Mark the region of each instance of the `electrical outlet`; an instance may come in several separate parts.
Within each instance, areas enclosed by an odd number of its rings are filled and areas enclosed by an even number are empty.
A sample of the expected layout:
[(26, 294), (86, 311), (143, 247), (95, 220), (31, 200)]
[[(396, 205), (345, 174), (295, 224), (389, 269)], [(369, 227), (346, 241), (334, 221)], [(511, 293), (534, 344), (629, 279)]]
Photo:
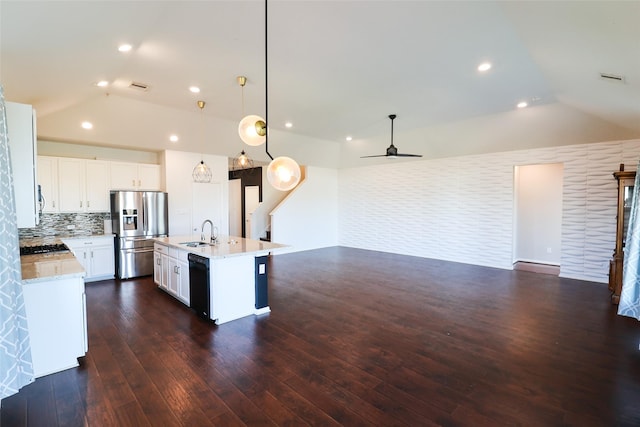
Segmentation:
[(71, 224), (72, 225), (67, 225), (67, 230), (72, 230), (76, 228), (75, 225)]
[(547, 253), (552, 253), (552, 248), (551, 247), (547, 247)]

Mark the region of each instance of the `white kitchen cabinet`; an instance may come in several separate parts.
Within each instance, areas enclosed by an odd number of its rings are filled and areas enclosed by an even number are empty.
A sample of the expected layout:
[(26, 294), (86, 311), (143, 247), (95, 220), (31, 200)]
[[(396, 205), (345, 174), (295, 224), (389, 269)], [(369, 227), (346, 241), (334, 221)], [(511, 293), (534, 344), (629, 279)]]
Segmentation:
[(8, 140), (10, 149), (16, 206), (17, 222), (18, 228), (26, 228), (35, 227), (39, 221), (37, 205), (36, 160), (36, 119), (35, 112), (31, 105), (6, 102), (5, 105)]
[(115, 277), (114, 242), (114, 238), (110, 235), (95, 237), (62, 239), (63, 241), (70, 249), (86, 271), (85, 281), (89, 282), (93, 281), (111, 279)]
[(78, 366), (77, 358), (85, 355), (88, 347), (84, 284), (81, 277), (77, 277), (24, 283), (22, 287), (26, 314), (30, 337), (31, 355), (35, 377), (39, 377), (63, 370)]
[(109, 162), (111, 178), (110, 185), (110, 190), (161, 190), (161, 173), (159, 165), (122, 162)]
[(174, 248), (169, 248), (169, 271), (170, 277), (168, 291), (173, 294), (184, 303), (188, 305), (190, 304), (189, 295), (189, 273), (188, 252)]
[(41, 193), (43, 198), (41, 206), (44, 213), (55, 213), (59, 212), (58, 187), (58, 160), (56, 157), (42, 156), (37, 156), (37, 167), (38, 183), (41, 187)]
[(190, 305), (189, 294), (189, 275), (188, 252), (156, 243), (154, 245), (154, 282), (161, 288), (187, 305)]
[(58, 158), (58, 184), (59, 212), (109, 212), (108, 171), (107, 162), (103, 161), (66, 158)]
[(168, 247), (154, 242), (154, 282), (162, 289), (166, 291), (168, 287), (168, 284), (170, 279), (169, 266)]

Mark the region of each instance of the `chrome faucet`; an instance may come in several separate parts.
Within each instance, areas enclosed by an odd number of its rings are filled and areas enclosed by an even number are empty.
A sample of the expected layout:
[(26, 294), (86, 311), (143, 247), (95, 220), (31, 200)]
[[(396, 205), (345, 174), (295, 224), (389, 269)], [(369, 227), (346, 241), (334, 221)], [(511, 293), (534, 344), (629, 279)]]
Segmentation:
[(205, 241), (205, 237), (204, 230), (206, 223), (207, 225), (208, 222), (211, 227), (210, 241), (211, 243), (215, 243), (217, 239), (217, 229), (213, 224), (211, 220), (207, 219), (202, 223), (201, 230), (201, 241)]

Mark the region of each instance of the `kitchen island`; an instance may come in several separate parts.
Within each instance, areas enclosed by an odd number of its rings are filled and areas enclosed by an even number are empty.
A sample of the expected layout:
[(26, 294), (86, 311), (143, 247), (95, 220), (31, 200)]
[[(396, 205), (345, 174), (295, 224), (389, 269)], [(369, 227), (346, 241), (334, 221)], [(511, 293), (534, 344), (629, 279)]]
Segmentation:
[[(220, 324), (250, 315), (259, 315), (270, 311), (267, 301), (267, 256), (273, 251), (286, 246), (280, 244), (231, 236), (220, 236), (214, 244), (201, 240), (199, 235), (187, 235), (155, 238), (154, 253), (154, 282), (163, 290), (187, 305), (195, 309), (198, 314), (206, 313), (207, 318)], [(207, 278), (198, 275), (194, 258), (199, 258), (208, 265)], [(199, 309), (203, 304), (206, 308), (201, 313)], [(189, 258), (190, 253), (196, 257), (191, 256), (191, 273)]]
[(29, 331), (33, 366), (35, 377), (39, 377), (70, 368), (78, 366), (78, 358), (84, 356), (88, 349), (84, 279), (85, 271), (81, 264), (70, 251), (62, 252), (28, 255), (21, 256), (22, 285), (26, 315)]

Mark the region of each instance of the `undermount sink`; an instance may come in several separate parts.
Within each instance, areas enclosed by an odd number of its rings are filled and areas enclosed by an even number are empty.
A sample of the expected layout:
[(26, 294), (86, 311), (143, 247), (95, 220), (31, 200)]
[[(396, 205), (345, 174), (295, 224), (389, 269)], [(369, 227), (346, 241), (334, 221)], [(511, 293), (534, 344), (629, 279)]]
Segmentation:
[(190, 242), (184, 242), (179, 244), (184, 245), (189, 247), (193, 247), (210, 246), (214, 244), (202, 241), (194, 241)]

